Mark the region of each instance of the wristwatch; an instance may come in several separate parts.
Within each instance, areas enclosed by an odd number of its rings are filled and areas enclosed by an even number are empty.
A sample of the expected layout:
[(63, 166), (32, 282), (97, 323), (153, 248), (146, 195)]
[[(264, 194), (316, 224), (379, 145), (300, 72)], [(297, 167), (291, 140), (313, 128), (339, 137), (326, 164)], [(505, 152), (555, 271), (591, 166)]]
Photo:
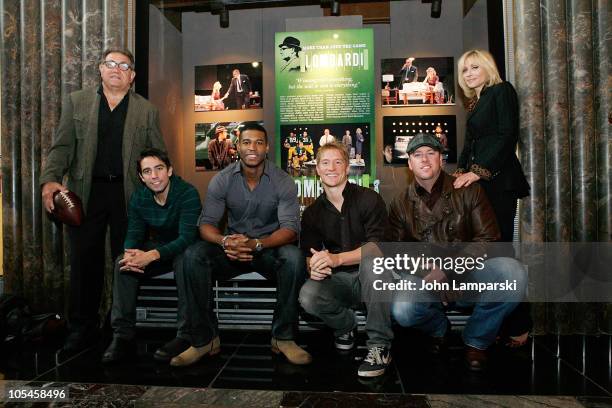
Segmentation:
[(254, 250), (255, 248), (255, 252), (260, 252), (264, 249), (263, 244), (259, 239), (255, 239), (256, 244)]

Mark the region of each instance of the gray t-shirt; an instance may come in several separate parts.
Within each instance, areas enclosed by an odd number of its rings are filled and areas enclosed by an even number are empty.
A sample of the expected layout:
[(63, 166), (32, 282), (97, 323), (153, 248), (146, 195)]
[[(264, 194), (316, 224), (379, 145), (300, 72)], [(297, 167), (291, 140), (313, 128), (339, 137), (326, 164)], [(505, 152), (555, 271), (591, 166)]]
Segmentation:
[(259, 183), (251, 192), (242, 174), (240, 161), (233, 163), (213, 177), (208, 187), (204, 204), (198, 223), (199, 225), (208, 224), (218, 228), (226, 209), (228, 210), (228, 234), (243, 234), (251, 238), (261, 238), (269, 235), (280, 228), (286, 228), (299, 233), (299, 205), (297, 197), (297, 187), (290, 176), (271, 162), (266, 160), (263, 174)]

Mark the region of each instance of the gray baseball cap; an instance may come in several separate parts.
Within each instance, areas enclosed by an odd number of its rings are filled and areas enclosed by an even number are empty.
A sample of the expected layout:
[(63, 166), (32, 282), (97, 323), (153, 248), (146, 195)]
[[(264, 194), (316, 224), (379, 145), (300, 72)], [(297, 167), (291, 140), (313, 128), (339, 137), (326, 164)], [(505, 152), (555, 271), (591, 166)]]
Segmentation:
[(437, 137), (433, 134), (427, 133), (418, 133), (410, 141), (407, 146), (406, 153), (410, 154), (420, 147), (424, 146), (428, 146), (440, 152), (444, 151), (441, 143)]

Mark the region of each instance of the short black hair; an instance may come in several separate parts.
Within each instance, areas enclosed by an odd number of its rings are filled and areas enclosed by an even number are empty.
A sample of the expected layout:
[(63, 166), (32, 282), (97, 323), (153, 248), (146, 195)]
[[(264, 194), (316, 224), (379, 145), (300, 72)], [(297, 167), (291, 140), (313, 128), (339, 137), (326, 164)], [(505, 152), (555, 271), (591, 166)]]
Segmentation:
[(266, 129), (261, 125), (258, 122), (252, 121), (248, 122), (244, 122), (240, 127), (240, 136), (241, 138), (245, 131), (250, 130), (256, 130), (264, 133), (266, 144), (268, 143), (268, 138)]
[(150, 157), (154, 157), (162, 161), (168, 169), (172, 166), (168, 155), (165, 151), (156, 148), (150, 147), (152, 148), (147, 148), (141, 151), (140, 155), (136, 162), (137, 172), (140, 176), (142, 174), (141, 163), (144, 158)]

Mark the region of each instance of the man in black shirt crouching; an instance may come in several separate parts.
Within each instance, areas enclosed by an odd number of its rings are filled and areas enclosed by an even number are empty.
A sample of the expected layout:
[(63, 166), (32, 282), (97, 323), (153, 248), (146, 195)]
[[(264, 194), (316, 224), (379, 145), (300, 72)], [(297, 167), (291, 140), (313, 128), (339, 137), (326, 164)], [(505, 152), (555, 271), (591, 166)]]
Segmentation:
[(335, 331), (335, 347), (340, 350), (351, 350), (354, 346), (357, 325), (352, 307), (358, 306), (364, 298), (368, 314), (366, 324), (368, 355), (359, 368), (358, 375), (364, 377), (375, 377), (383, 374), (391, 360), (390, 347), (393, 334), (391, 327), (389, 303), (368, 301), (372, 299), (372, 274), (359, 272), (359, 268), (362, 258), (362, 246), (368, 242), (378, 242), (383, 240), (387, 223), (387, 211), (383, 200), (374, 190), (348, 183), (349, 156), (345, 146), (337, 142), (329, 142), (317, 151), (317, 171), (325, 191), (303, 214), (301, 228), (301, 239), (300, 246), (306, 257), (310, 279), (304, 284), (300, 292), (299, 301), (307, 312), (322, 319), (324, 323)]

